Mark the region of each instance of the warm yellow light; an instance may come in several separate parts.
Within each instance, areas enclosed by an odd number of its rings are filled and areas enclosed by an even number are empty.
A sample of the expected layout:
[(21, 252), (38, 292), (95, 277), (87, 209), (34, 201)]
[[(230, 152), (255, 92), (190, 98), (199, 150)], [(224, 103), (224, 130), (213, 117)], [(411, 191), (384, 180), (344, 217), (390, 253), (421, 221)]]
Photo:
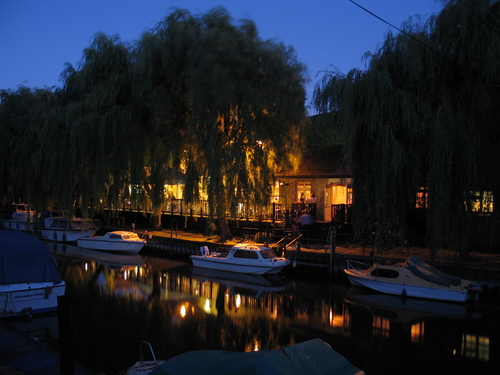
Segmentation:
[(180, 314), (182, 318), (186, 318), (185, 317), (187, 313), (186, 306), (184, 305), (182, 305), (180, 309)]
[(331, 327), (343, 327), (344, 320), (342, 315), (336, 314), (334, 313), (332, 309), (330, 309), (329, 318)]
[(240, 308), (241, 304), (241, 296), (238, 294), (236, 294), (235, 298), (235, 302), (236, 308)]
[(210, 300), (207, 298), (205, 302), (204, 310), (208, 313), (209, 311), (210, 313), (211, 308), (210, 304)]

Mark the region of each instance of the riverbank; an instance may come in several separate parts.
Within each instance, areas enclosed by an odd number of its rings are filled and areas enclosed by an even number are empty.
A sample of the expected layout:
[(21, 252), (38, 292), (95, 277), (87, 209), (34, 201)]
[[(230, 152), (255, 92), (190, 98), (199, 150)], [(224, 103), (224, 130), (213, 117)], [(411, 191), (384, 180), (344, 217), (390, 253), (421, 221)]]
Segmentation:
[[(389, 250), (379, 251), (375, 249), (374, 253), (371, 247), (364, 247), (358, 243), (336, 245), (333, 249), (335, 255), (372, 258), (374, 257), (388, 259), (403, 260), (410, 256), (415, 255), (428, 262), (431, 262), (431, 253), (428, 248), (412, 247), (396, 247)], [(491, 269), (497, 269), (500, 273), (500, 254), (487, 251), (483, 252), (471, 252), (469, 259), (461, 259), (457, 251), (447, 249), (440, 249), (435, 256), (435, 263), (451, 264), (455, 264), (463, 266), (479, 267), (483, 267)], [(143, 231), (142, 234), (150, 235), (158, 238), (191, 241), (203, 243), (210, 243), (216, 246), (229, 246), (246, 241), (244, 237), (234, 237), (232, 240), (222, 243), (218, 235), (206, 235), (199, 233), (187, 231), (178, 231), (163, 230), (159, 231)], [(329, 254), (331, 250), (330, 244), (326, 243), (309, 243), (309, 241), (299, 241), (300, 245), (300, 252), (314, 254)], [(293, 245), (286, 250), (289, 251), (296, 251), (296, 245)]]
[[(332, 247), (327, 243), (316, 243), (306, 240), (301, 240), (298, 247), (296, 243), (284, 248), (269, 241), (268, 246), (274, 247), (277, 253), (293, 260), (294, 266), (283, 270), (284, 275), (322, 279), (328, 278), (332, 282), (346, 278), (343, 271), (346, 267), (347, 261), (357, 261), (368, 265), (374, 262), (384, 262), (393, 263), (403, 261), (410, 256), (417, 256), (429, 263), (432, 258), (430, 250), (426, 248), (412, 247), (408, 248), (398, 247), (383, 251), (373, 250), (356, 243), (344, 244)], [(473, 252), (468, 259), (462, 259), (457, 252), (445, 248), (436, 253), (434, 265), (443, 272), (469, 280), (475, 281), (483, 287), (483, 299), (491, 301), (500, 301), (500, 254), (489, 252)], [(229, 247), (237, 243), (248, 241), (248, 237), (236, 237), (222, 244), (218, 236), (186, 231), (143, 231), (148, 239), (148, 244), (144, 251), (156, 256), (189, 259), (189, 255), (197, 253), (201, 246), (208, 246), (211, 251), (215, 251), (219, 247)]]

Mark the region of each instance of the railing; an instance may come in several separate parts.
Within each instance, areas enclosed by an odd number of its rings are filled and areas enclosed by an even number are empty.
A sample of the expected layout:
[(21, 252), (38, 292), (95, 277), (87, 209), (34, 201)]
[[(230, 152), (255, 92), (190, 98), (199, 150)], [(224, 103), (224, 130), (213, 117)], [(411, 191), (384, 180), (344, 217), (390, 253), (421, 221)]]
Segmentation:
[[(288, 218), (287, 215), (295, 210), (302, 212), (303, 208), (311, 212), (315, 212), (316, 208), (316, 203), (295, 203), (287, 207), (285, 203), (271, 202), (264, 206), (258, 206), (241, 203), (235, 208), (226, 212), (226, 217), (230, 219), (247, 220), (269, 221), (273, 223), (278, 222), (286, 222)], [(160, 213), (167, 215), (192, 216), (203, 217), (209, 216), (209, 212), (208, 201), (205, 200), (198, 203), (188, 204), (182, 199), (171, 199), (164, 204)], [(128, 203), (119, 206), (111, 205), (104, 208), (108, 210), (118, 212), (125, 211), (151, 213), (155, 212), (150, 204), (141, 205), (138, 203)]]

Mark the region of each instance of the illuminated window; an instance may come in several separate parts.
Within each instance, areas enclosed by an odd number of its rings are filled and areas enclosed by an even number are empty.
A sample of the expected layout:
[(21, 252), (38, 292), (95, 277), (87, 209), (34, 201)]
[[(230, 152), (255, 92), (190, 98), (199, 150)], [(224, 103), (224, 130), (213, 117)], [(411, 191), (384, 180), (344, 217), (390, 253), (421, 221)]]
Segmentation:
[(297, 187), (297, 201), (308, 201), (311, 197), (311, 182), (298, 182)]
[(420, 187), (416, 194), (416, 202), (415, 207), (418, 208), (428, 208), (428, 193), (427, 188), (423, 187)]
[(479, 213), (493, 213), (493, 191), (470, 191), (467, 201), (465, 203), (467, 211)]
[(489, 361), (489, 353), (490, 341), (489, 337), (484, 336), (480, 336), (469, 334), (464, 334), (462, 337), (462, 355), (468, 358), (475, 359), (487, 362)]

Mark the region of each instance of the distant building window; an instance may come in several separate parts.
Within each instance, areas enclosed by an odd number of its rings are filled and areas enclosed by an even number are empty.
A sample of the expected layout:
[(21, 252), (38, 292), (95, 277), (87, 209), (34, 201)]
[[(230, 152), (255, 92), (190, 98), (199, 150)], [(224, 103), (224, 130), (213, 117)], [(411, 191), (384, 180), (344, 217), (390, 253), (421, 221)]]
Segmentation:
[(304, 202), (309, 200), (311, 196), (311, 182), (298, 182), (297, 187), (297, 201), (300, 202)]
[(428, 208), (428, 192), (426, 187), (420, 187), (417, 192), (416, 195), (416, 202), (415, 207), (418, 208)]
[(493, 191), (470, 191), (468, 198), (465, 203), (466, 210), (470, 212), (481, 213), (493, 213)]

